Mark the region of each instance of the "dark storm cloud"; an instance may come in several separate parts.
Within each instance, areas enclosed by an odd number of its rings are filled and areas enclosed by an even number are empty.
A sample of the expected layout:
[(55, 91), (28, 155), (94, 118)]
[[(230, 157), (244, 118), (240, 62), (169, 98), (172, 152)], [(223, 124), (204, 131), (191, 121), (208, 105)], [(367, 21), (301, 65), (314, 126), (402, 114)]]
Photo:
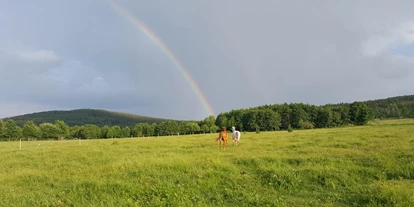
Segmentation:
[[(406, 0), (396, 1), (281, 1), (268, 0), (258, 1), (228, 0), (198, 1), (183, 0), (174, 2), (158, 1), (116, 1), (153, 29), (186, 68), (200, 87), (216, 113), (265, 104), (296, 102), (322, 104), (372, 99), (414, 93), (410, 83), (414, 82), (412, 49), (406, 47), (414, 43), (414, 2)], [(104, 1), (85, 1), (77, 0), (64, 2), (43, 0), (25, 4), (14, 1), (0, 3), (0, 86), (7, 89), (0, 92), (1, 117), (41, 110), (80, 108), (104, 108), (140, 114), (180, 119), (201, 119), (209, 115), (192, 88), (162, 49), (139, 29), (118, 14)]]

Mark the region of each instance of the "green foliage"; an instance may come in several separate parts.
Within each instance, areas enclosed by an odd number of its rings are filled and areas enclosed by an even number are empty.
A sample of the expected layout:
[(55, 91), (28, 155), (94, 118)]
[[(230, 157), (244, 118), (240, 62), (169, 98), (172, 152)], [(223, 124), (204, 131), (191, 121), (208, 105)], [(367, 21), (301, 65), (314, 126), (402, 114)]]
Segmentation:
[(79, 129), (78, 135), (80, 138), (87, 139), (100, 138), (101, 136), (101, 130), (98, 126), (90, 124), (87, 124), (83, 126)]
[[(53, 120), (59, 132), (54, 132), (55, 129), (49, 126), (43, 129), (45, 138), (54, 138), (59, 136), (76, 138), (78, 137), (101, 138), (140, 137), (145, 136), (186, 134), (209, 133), (216, 133), (224, 125), (228, 130), (234, 125), (238, 130), (249, 132), (264, 131), (287, 130), (289, 125), (293, 128), (298, 129), (328, 128), (345, 126), (349, 124), (364, 125), (375, 118), (410, 117), (414, 118), (414, 96), (405, 96), (386, 99), (362, 102), (355, 102), (351, 104), (342, 103), (334, 105), (330, 104), (323, 106), (318, 106), (300, 103), (281, 104), (267, 105), (244, 109), (233, 110), (229, 112), (220, 113), (217, 117), (210, 116), (200, 121), (181, 121), (161, 119), (151, 119), (151, 117), (145, 117), (107, 111), (86, 109), (67, 111), (55, 111), (36, 113), (28, 115), (13, 117), (12, 120), (17, 120), (16, 124), (19, 126), (23, 118), (32, 117), (34, 125), (40, 120)], [(95, 125), (101, 127), (99, 137), (95, 133), (96, 127), (90, 132), (85, 132), (87, 135), (79, 133), (84, 129), (85, 124)], [(5, 129), (3, 120), (0, 120), (0, 138), (6, 136), (4, 133)], [(20, 137), (21, 128), (17, 128), (16, 135), (12, 135)], [(87, 131), (91, 129), (89, 125)], [(51, 122), (41, 122), (44, 123), (53, 123)]]
[(109, 130), (110, 129), (108, 125), (106, 125), (102, 127), (101, 130), (101, 138), (108, 138), (107, 135), (107, 134)]
[(115, 138), (116, 136), (114, 129), (112, 127), (110, 128), (109, 129), (106, 135), (106, 138)]
[(93, 109), (75, 109), (77, 110), (63, 111), (51, 111), (41, 112), (11, 117), (8, 119), (13, 119), (18, 126), (22, 126), (28, 121), (33, 121), (36, 125), (40, 125), (42, 123), (54, 123), (58, 120), (64, 121), (67, 125), (72, 126), (78, 125), (93, 124), (102, 127), (106, 125), (111, 126), (118, 125), (121, 127), (129, 126), (131, 127), (138, 123), (156, 123), (158, 124), (167, 119), (150, 117), (110, 111), (105, 110)]
[(331, 126), (332, 126), (332, 112), (330, 108), (319, 108), (317, 112), (316, 126), (319, 128), (325, 128)]
[(153, 136), (155, 132), (157, 125), (158, 124), (154, 123), (151, 125), (147, 123), (139, 123), (135, 125), (131, 131), (131, 135), (134, 137), (140, 137), (144, 136), (148, 137), (149, 136)]
[(42, 133), (41, 129), (37, 126), (35, 125), (33, 121), (29, 121), (25, 123), (22, 129), (22, 132), (23, 138), (40, 138), (42, 134)]
[(289, 123), (287, 130), (289, 132), (293, 132), (293, 129), (291, 125)]
[(229, 126), (229, 121), (227, 117), (228, 116), (222, 115), (224, 114), (219, 114), (216, 119), (215, 125), (218, 126), (227, 127), (225, 128), (230, 128), (231, 126), (230, 124)]
[(176, 135), (179, 133), (180, 129), (179, 125), (176, 121), (170, 120), (169, 120), (161, 122), (159, 125), (158, 124), (155, 130), (156, 134), (161, 135), (159, 136), (172, 135)]
[(195, 122), (189, 122), (189, 127), (191, 134), (195, 134), (193, 133), (198, 132), (200, 131), (200, 126)]
[(209, 126), (206, 124), (204, 124), (202, 125), (200, 130), (204, 132), (204, 133), (209, 132)]
[(206, 118), (202, 121), (201, 122), (202, 130), (205, 132), (214, 133), (218, 131), (219, 129), (219, 128), (216, 124), (216, 120), (214, 116), (210, 115), (210, 116)]
[(112, 135), (113, 136), (109, 136), (113, 138), (118, 138), (122, 137), (122, 130), (120, 126), (116, 125), (114, 126), (113, 126), (109, 129), (111, 130), (107, 133), (111, 132), (110, 135)]
[(14, 121), (12, 119), (8, 119), (4, 124), (4, 128), (3, 135), (4, 137), (9, 139), (12, 140), (16, 140), (21, 137), (22, 134), (21, 129), (20, 127), (16, 125)]
[(130, 128), (127, 126), (123, 128), (122, 127), (121, 136), (122, 137), (130, 137), (131, 136), (130, 132), (131, 132)]
[(303, 121), (303, 129), (313, 129), (314, 127), (313, 123), (309, 121), (305, 121), (304, 123)]
[(351, 123), (352, 123), (356, 125), (362, 125), (367, 124), (367, 122), (373, 117), (370, 115), (370, 111), (367, 105), (363, 103), (359, 102), (355, 102), (350, 105), (349, 115)]
[(70, 128), (70, 137), (73, 138), (80, 138), (79, 132), (81, 128), (81, 126), (74, 126)]
[(196, 122), (192, 121), (183, 121), (179, 123), (179, 125), (180, 131), (179, 129), (180, 134), (194, 134), (194, 132), (199, 131), (200, 131), (200, 127), (199, 126)]
[(141, 137), (143, 136), (143, 132), (144, 128), (143, 130), (144, 127), (142, 123), (139, 123), (135, 125), (132, 130), (131, 134), (135, 137)]
[(43, 123), (39, 125), (40, 129), (42, 133), (41, 137), (45, 139), (46, 138), (58, 138), (61, 133), (61, 129), (60, 129), (55, 125), (51, 123)]
[(0, 119), (0, 140), (3, 136), (4, 138), (4, 121)]
[(59, 130), (59, 136), (62, 137), (66, 137), (70, 135), (70, 129), (69, 127), (64, 121), (60, 120), (56, 120), (55, 124), (56, 126)]
[(219, 151), (218, 146), (212, 139), (211, 134), (201, 135), (189, 135), (184, 139), (180, 137), (160, 137), (149, 139), (84, 140), (80, 146), (78, 140), (23, 142), (23, 149), (19, 150), (19, 142), (0, 142), (0, 155), (4, 158), (0, 164), (0, 176), (2, 180), (0, 191), (0, 206), (287, 206), (414, 206), (414, 145), (412, 134), (414, 130), (414, 120), (382, 120), (377, 123), (363, 126), (310, 130), (297, 130), (293, 133), (277, 132), (269, 132), (257, 134), (253, 132), (243, 132), (244, 137), (238, 147), (231, 146), (225, 151)]

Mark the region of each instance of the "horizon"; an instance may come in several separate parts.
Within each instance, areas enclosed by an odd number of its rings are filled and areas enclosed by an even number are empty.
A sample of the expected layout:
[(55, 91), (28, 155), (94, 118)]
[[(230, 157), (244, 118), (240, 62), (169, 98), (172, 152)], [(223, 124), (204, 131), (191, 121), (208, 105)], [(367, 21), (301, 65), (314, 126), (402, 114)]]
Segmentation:
[(265, 1), (257, 2), (236, 0), (199, 2), (182, 0), (172, 2), (111, 0), (101, 1), (96, 0), (60, 2), (49, 0), (24, 3), (9, 1), (0, 3), (0, 89), (0, 117), (11, 117), (35, 112), (89, 108), (100, 109), (152, 117), (183, 120), (200, 120), (212, 114), (216, 115), (234, 109), (281, 103), (305, 103), (317, 105), (379, 99), (413, 94), (414, 69), (414, 14), (410, 8), (414, 8), (414, 1), (404, 0), (390, 1), (380, 0), (333, 2), (301, 2)]
[[(198, 121), (202, 120), (208, 117), (205, 117), (199, 120), (193, 119), (179, 120), (181, 119), (170, 118), (150, 116), (144, 115), (125, 112), (120, 111), (116, 111), (108, 109), (98, 108), (74, 108), (72, 109), (53, 109), (45, 111), (37, 111), (24, 114), (21, 114), (9, 117), (0, 117), (0, 121), (1, 120), (12, 118), (18, 116), (22, 116), (32, 114), (47, 112), (58, 111), (65, 111), (86, 110), (102, 110), (110, 112), (123, 113), (145, 117), (160, 119), (167, 119), (185, 121)], [(414, 96), (414, 94), (411, 95), (407, 94), (406, 95), (402, 95), (389, 97), (380, 98), (376, 99), (364, 100), (357, 100), (350, 102), (330, 103), (328, 103), (320, 105), (311, 104), (303, 102), (277, 103), (270, 104), (266, 104), (254, 106), (252, 107), (258, 107), (266, 105), (270, 105), (285, 104), (285, 103), (289, 104), (293, 104), (300, 103), (318, 106), (332, 105), (341, 104), (350, 104), (354, 102), (367, 102), (372, 101), (383, 100), (393, 98), (409, 96)], [(232, 109), (226, 112), (233, 110), (249, 109), (247, 108), (249, 107), (245, 108), (242, 108)], [(216, 119), (217, 117), (218, 113), (215, 117)], [(221, 113), (225, 113), (225, 112), (221, 112)]]

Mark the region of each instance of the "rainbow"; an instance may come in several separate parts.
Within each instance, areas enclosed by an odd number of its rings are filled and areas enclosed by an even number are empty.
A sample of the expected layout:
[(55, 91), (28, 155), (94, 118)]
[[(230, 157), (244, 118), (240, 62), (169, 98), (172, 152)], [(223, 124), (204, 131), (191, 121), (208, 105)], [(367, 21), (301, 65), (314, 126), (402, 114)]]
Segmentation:
[(147, 26), (142, 22), (135, 17), (129, 12), (116, 2), (109, 0), (108, 2), (111, 8), (115, 10), (119, 15), (123, 17), (137, 27), (159, 47), (170, 59), (174, 64), (179, 71), (184, 77), (198, 97), (206, 111), (211, 115), (215, 116), (212, 108), (205, 96), (202, 92), (200, 88), (190, 74), (187, 69), (182, 65), (178, 59), (156, 34)]

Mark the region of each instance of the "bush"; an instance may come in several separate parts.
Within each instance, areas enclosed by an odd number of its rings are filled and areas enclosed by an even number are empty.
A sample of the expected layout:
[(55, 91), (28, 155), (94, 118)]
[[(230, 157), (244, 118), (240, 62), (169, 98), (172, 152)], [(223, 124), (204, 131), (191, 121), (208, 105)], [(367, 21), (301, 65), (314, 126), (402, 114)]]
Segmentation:
[(313, 123), (309, 121), (305, 121), (303, 124), (303, 128), (306, 129), (313, 129), (314, 127)]
[(289, 132), (293, 132), (293, 129), (289, 123), (287, 130)]

